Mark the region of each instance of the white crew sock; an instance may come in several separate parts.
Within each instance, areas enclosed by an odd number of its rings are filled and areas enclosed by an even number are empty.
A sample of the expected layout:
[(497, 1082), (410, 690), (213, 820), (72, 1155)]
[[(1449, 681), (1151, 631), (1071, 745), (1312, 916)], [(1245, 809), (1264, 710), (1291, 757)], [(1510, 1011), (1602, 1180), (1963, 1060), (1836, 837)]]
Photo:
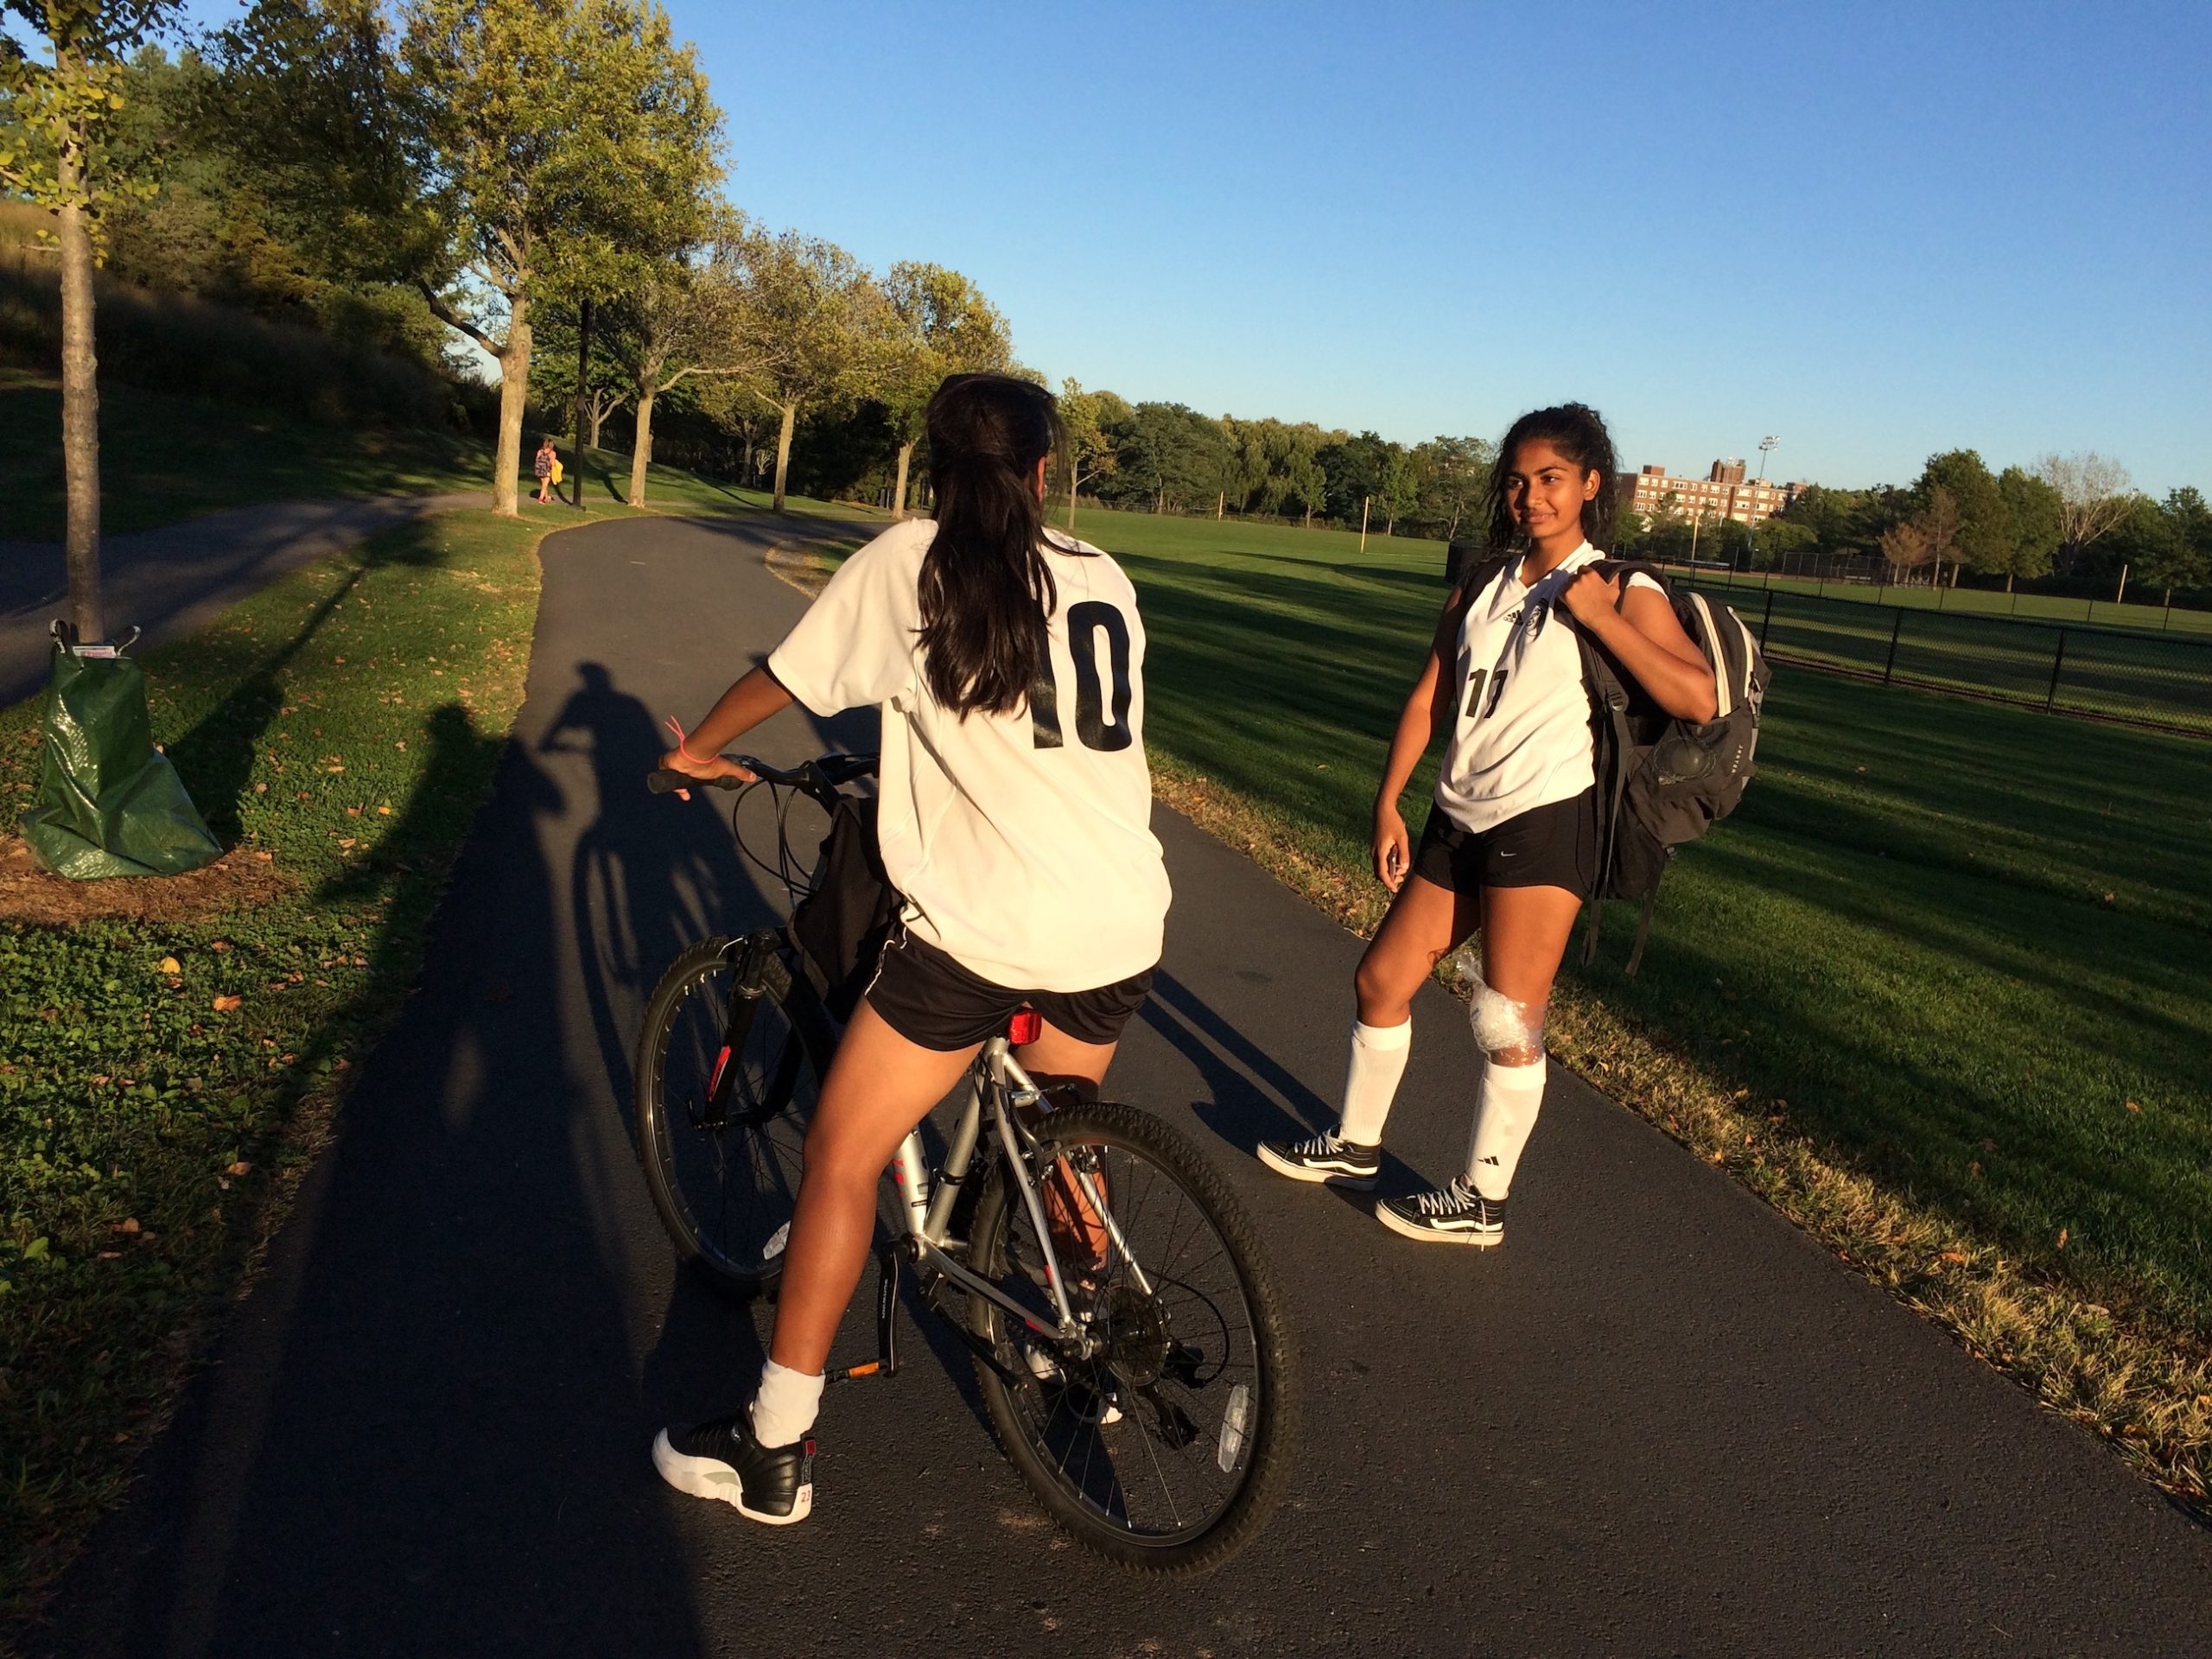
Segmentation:
[(1470, 1147), (1465, 1179), (1484, 1198), (1503, 1201), (1541, 1105), (1547, 1067), (1541, 1056), (1533, 1065), (1506, 1065), (1491, 1057), (1485, 1064)]
[(1409, 1019), (1395, 1027), (1372, 1027), (1355, 1021), (1338, 1135), (1346, 1141), (1363, 1147), (1377, 1146), (1408, 1057), (1413, 1022)]
[(764, 1363), (759, 1389), (750, 1408), (753, 1431), (762, 1446), (785, 1447), (802, 1440), (815, 1423), (825, 1382), (823, 1375), (804, 1373), (780, 1364), (770, 1358)]

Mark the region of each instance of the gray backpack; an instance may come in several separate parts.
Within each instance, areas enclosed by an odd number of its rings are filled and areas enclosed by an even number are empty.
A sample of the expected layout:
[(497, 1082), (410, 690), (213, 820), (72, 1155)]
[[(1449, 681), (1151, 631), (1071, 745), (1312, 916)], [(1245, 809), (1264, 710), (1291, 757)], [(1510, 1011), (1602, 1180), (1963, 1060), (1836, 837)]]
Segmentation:
[[(1599, 886), (1591, 899), (1582, 957), (1586, 967), (1596, 961), (1605, 899), (1643, 899), (1644, 905), (1625, 971), (1637, 973), (1649, 934), (1658, 889), (1677, 847), (1695, 840), (1735, 809), (1752, 776), (1760, 712), (1771, 675), (1756, 638), (1732, 608), (1700, 593), (1678, 594), (1647, 563), (1606, 559), (1592, 567), (1608, 578), (1645, 574), (1665, 592), (1687, 635), (1704, 654), (1715, 676), (1716, 718), (1702, 724), (1670, 716), (1601, 645), (1577, 626), (1585, 683), (1590, 694), (1599, 823)], [(1458, 603), (1461, 613), (1516, 555), (1479, 560), (1465, 571)], [(1563, 607), (1556, 614), (1573, 626)]]

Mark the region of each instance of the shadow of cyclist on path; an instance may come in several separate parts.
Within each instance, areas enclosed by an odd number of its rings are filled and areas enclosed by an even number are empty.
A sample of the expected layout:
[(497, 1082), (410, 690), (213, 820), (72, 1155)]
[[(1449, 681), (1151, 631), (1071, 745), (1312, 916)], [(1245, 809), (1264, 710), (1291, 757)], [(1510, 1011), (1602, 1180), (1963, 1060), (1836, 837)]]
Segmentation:
[(579, 664), (580, 683), (534, 747), (539, 754), (581, 753), (589, 758), (597, 810), (576, 843), (569, 872), (569, 905), (576, 931), (580, 974), (610, 1090), (626, 1116), (630, 1106), (632, 1051), (645, 1003), (661, 972), (683, 949), (711, 933), (743, 931), (769, 920), (765, 898), (740, 862), (722, 815), (649, 793), (645, 780), (670, 741), (643, 701), (618, 689), (602, 664)]

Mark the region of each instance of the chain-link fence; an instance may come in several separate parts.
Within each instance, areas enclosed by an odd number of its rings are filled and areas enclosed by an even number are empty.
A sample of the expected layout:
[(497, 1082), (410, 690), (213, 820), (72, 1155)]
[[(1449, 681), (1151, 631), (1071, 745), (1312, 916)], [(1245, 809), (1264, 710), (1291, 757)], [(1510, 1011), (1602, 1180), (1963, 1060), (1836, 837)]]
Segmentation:
[(1874, 605), (1770, 588), (1726, 594), (1775, 660), (1847, 672), (1880, 681), (1953, 691), (2069, 714), (2212, 735), (2212, 642), (2082, 626), (2060, 626)]

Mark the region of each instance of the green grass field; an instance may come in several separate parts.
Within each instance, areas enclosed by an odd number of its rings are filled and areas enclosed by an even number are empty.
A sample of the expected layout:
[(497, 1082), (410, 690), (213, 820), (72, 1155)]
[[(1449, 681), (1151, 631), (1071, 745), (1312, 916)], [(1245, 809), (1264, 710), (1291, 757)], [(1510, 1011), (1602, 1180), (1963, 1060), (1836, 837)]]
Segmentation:
[[(432, 431), (380, 431), (319, 426), (225, 404), (110, 385), (101, 391), (103, 531), (118, 535), (259, 501), (378, 494), (414, 494), (490, 488), (491, 446), (472, 437)], [(0, 429), (10, 435), (0, 456), (0, 540), (56, 541), (65, 529), (58, 384), (50, 378), (0, 368)], [(715, 482), (675, 468), (653, 466), (649, 471), (648, 505), (666, 511), (756, 511), (770, 505), (769, 494)], [(587, 457), (588, 484), (593, 501), (619, 503), (627, 494), (628, 454), (594, 449)], [(794, 510), (834, 516), (870, 516), (866, 510), (791, 497)]]
[[(1758, 779), (1738, 816), (1683, 855), (1667, 885), (1642, 975), (1620, 973), (1634, 912), (1619, 906), (1590, 990), (1726, 1085), (1768, 1101), (1832, 1157), (1947, 1215), (2031, 1270), (2204, 1337), (2212, 1330), (2212, 748), (2200, 743), (1783, 669), (1767, 706)], [(1119, 555), (1139, 588), (1147, 620), (1149, 741), (1170, 760), (1236, 791), (1311, 856), (1345, 870), (1363, 869), (1370, 799), (1389, 734), (1441, 601), (1441, 548), (1316, 533), (1092, 512), (1077, 531)], [(1407, 816), (1418, 827), (1433, 765), (1408, 791)]]
[[(2158, 590), (2141, 588), (2124, 601), (1991, 590), (1817, 581), (1813, 578), (1763, 574), (1700, 572), (1697, 585), (1733, 588), (1739, 608), (1771, 587), (1777, 591), (1946, 614), (1960, 614), (2193, 636), (2212, 635), (2212, 612), (2162, 606)], [(1748, 601), (1740, 596), (1747, 588), (1755, 597)]]

